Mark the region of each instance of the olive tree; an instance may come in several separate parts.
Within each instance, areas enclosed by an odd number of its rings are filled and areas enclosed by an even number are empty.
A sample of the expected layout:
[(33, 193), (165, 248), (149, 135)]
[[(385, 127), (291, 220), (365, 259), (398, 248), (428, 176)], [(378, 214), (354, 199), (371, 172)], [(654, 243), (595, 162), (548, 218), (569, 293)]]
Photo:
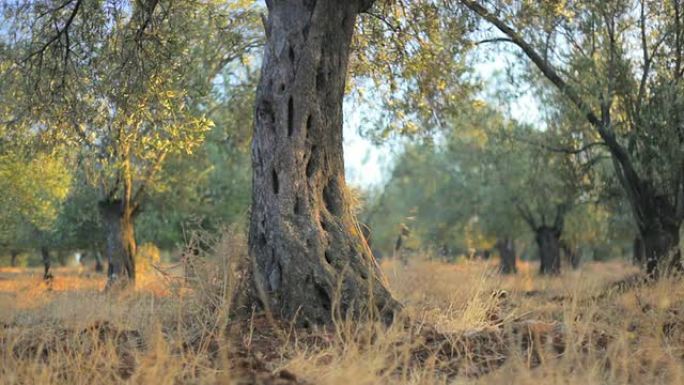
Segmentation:
[(679, 231), (684, 215), (684, 146), (682, 82), (684, 75), (684, 30), (682, 22), (684, 4), (679, 0), (657, 1), (636, 0), (582, 1), (565, 3), (549, 2), (534, 3), (523, 1), (506, 2), (462, 0), (458, 2), (487, 24), (495, 27), (497, 31), (480, 41), (496, 44), (513, 44), (558, 92), (597, 136), (597, 141), (609, 151), (616, 174), (632, 208), (632, 212), (643, 240), (646, 257), (646, 270), (653, 277), (681, 268), (681, 254), (679, 248)]

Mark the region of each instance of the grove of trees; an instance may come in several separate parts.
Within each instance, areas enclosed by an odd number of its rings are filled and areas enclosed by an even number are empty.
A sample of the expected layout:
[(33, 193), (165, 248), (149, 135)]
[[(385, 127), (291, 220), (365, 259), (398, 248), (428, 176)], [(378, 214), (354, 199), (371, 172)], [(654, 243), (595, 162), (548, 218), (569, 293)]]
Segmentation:
[[(259, 307), (304, 325), (328, 324), (338, 317), (367, 317), (389, 322), (402, 306), (393, 298), (374, 255), (376, 249), (390, 255), (399, 234), (411, 238), (411, 249), (451, 259), (458, 254), (495, 250), (503, 273), (515, 273), (518, 258), (539, 257), (541, 274), (560, 275), (563, 254), (574, 268), (582, 257), (624, 256), (636, 238), (646, 273), (653, 279), (681, 270), (680, 231), (684, 213), (684, 30), (680, 0), (539, 1), (441, 0), (332, 0), (200, 1), (34, 0), (0, 5), (0, 251), (15, 261), (20, 252), (41, 251), (48, 278), (51, 252), (82, 251), (93, 258), (106, 257), (108, 288), (125, 287), (136, 279), (137, 244), (148, 241), (168, 250), (183, 248), (186, 227), (196, 226), (215, 234), (230, 224), (248, 232), (251, 281), (246, 293)], [(343, 105), (357, 103), (363, 127), (350, 127), (377, 145), (389, 142), (399, 150), (385, 183), (364, 190), (362, 208), (345, 180)], [(496, 58), (510, 62), (491, 84), (480, 78), (482, 70)], [(524, 121), (511, 112), (513, 98), (540, 112), (533, 121)], [(533, 97), (519, 98), (525, 88)]]

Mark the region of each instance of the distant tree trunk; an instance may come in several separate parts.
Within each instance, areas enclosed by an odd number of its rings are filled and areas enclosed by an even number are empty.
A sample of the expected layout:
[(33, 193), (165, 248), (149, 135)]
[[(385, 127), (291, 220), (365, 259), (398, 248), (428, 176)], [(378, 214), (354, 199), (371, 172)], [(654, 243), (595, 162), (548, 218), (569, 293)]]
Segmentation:
[(582, 256), (579, 250), (575, 249), (570, 250), (572, 251), (570, 255), (570, 260), (571, 266), (573, 270), (578, 270), (580, 267)]
[(97, 250), (93, 253), (95, 260), (95, 271), (101, 274), (104, 270), (102, 258), (102, 253), (98, 250)]
[(408, 255), (404, 252), (402, 252), (404, 244), (404, 240), (410, 235), (410, 231), (406, 225), (402, 223), (400, 227), (400, 231), (398, 236), (395, 242), (395, 245), (393, 251), (393, 259), (397, 260), (397, 256), (401, 262), (403, 266), (408, 266)]
[(570, 264), (573, 270), (577, 270), (580, 266), (581, 256), (578, 249), (572, 246), (566, 242), (561, 242), (561, 247), (566, 259)]
[(500, 255), (500, 272), (503, 274), (512, 274), (517, 273), (515, 243), (511, 238), (507, 237), (503, 239), (498, 241), (496, 245)]
[(252, 149), (253, 177), (253, 198), (250, 224), (249, 251), (254, 260), (254, 283), (262, 304), (286, 319), (295, 319), (299, 325), (330, 324), (334, 312), (344, 316), (358, 317), (371, 311), (389, 322), (398, 306), (386, 288), (384, 279), (362, 235), (350, 209), (344, 175), (342, 128), (342, 106), (351, 40), (357, 14), (371, 5), (373, 1), (351, 0), (346, 1), (330, 0), (307, 1), (297, 0), (267, 0), (269, 15), (265, 28), (267, 38), (256, 99), (256, 113)]
[(633, 244), (633, 264), (637, 266), (643, 266), (645, 262), (645, 253), (643, 241), (640, 236), (635, 236)]
[(10, 253), (11, 259), (10, 263), (11, 267), (16, 267), (17, 265), (17, 258), (19, 254), (20, 254), (18, 250), (11, 250)]
[[(637, 166), (641, 163), (639, 158), (635, 158), (619, 139), (612, 122), (611, 111), (612, 97), (602, 101), (600, 111), (594, 111), (591, 106), (572, 85), (566, 82), (561, 74), (517, 31), (477, 1), (461, 0), (462, 4), (497, 27), (501, 32), (508, 36), (538, 68), (544, 76), (554, 84), (582, 113), (601, 138), (611, 155), (616, 175), (631, 205), (632, 211), (644, 243), (645, 267), (650, 278), (657, 278), (683, 269), (679, 244), (679, 228), (684, 218), (684, 201), (682, 197), (682, 187), (684, 178), (677, 168), (677, 176), (669, 187), (670, 192), (664, 194), (660, 192), (655, 180), (647, 175), (641, 176)], [(678, 108), (673, 108), (674, 113), (670, 118), (673, 127), (679, 127), (680, 113)], [(679, 142), (680, 147), (684, 144), (682, 134), (668, 139)], [(633, 126), (642, 122), (631, 122)], [(681, 164), (672, 166), (681, 168)]]
[(537, 228), (536, 231), (536, 241), (539, 249), (540, 265), (540, 274), (547, 275), (556, 275), (560, 274), (560, 266), (561, 262), (560, 257), (560, 238), (561, 232), (556, 228), (544, 225)]
[(403, 235), (404, 234), (400, 233), (397, 238), (393, 249), (393, 259), (397, 260), (397, 258), (401, 261), (402, 265), (407, 266), (408, 264), (408, 258), (406, 254), (402, 252), (403, 240)]
[(44, 267), (44, 272), (43, 279), (45, 280), (49, 280), (53, 278), (53, 276), (51, 272), (50, 273), (51, 264), (51, 260), (49, 252), (49, 250), (46, 245), (41, 247), (41, 252), (42, 260)]
[(56, 252), (57, 258), (57, 262), (58, 260), (59, 265), (63, 267), (67, 265), (67, 259), (66, 261), (67, 253), (63, 250), (59, 250)]
[(126, 209), (120, 200), (114, 200), (110, 201), (102, 201), (99, 205), (101, 215), (106, 233), (106, 254), (108, 262), (108, 288), (115, 284), (127, 285), (135, 280), (135, 264), (136, 244), (134, 232), (134, 216), (132, 210)]
[(483, 260), (488, 260), (491, 256), (491, 251), (490, 249), (486, 249), (482, 251), (481, 255)]

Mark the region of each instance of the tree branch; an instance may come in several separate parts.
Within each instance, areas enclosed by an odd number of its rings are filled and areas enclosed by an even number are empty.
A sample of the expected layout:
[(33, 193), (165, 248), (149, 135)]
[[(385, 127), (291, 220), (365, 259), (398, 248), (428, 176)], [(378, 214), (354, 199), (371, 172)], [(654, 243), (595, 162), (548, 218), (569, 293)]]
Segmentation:
[(516, 136), (512, 136), (511, 139), (524, 143), (536, 146), (545, 150), (552, 152), (562, 153), (570, 155), (576, 155), (584, 152), (594, 147), (599, 146), (605, 146), (606, 143), (604, 141), (592, 142), (584, 145), (578, 148), (568, 147), (559, 147), (550, 145), (543, 143), (530, 140), (522, 137)]
[(584, 113), (586, 118), (602, 138), (624, 175), (627, 188), (631, 188), (640, 194), (641, 181), (634, 168), (627, 152), (619, 143), (610, 127), (610, 116), (604, 114), (603, 119), (599, 119), (596, 114), (577, 92), (574, 88), (565, 82), (558, 74), (519, 33), (475, 1), (469, 0), (460, 0), (465, 6), (493, 25), (511, 39), (537, 67), (547, 79), (553, 83), (563, 95), (567, 97), (580, 111)]
[(149, 168), (147, 173), (136, 192), (133, 196), (132, 200), (132, 204), (136, 212), (139, 208), (141, 199), (147, 187), (151, 182), (154, 177), (161, 168), (161, 165), (168, 153), (167, 149), (162, 149), (158, 155), (156, 160), (153, 165)]
[(524, 203), (516, 203), (515, 205), (520, 214), (528, 225), (533, 229), (531, 230), (536, 230), (538, 227), (533, 215), (529, 209), (529, 207)]
[(473, 43), (476, 47), (477, 46), (484, 44), (493, 43), (498, 43), (503, 42), (516, 44), (511, 39), (507, 38), (492, 38), (488, 39), (485, 39), (477, 41)]
[[(53, 36), (37, 50), (30, 53), (23, 61), (27, 61), (34, 56), (39, 54), (42, 56), (46, 49), (51, 45), (57, 41), (64, 35), (68, 33), (68, 30), (72, 24), (78, 12), (82, 2), (82, 0), (76, 0), (76, 3), (71, 13), (64, 26), (60, 30), (58, 27), (56, 34)], [(57, 11), (63, 8), (67, 5), (74, 1), (74, 0), (70, 0), (55, 9)]]

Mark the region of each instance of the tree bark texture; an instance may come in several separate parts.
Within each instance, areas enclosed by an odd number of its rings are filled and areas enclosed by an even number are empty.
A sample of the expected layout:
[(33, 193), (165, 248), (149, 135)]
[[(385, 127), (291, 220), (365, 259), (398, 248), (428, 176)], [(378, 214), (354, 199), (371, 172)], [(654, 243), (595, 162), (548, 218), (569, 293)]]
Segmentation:
[(135, 264), (136, 244), (134, 230), (134, 215), (130, 210), (126, 210), (119, 199), (110, 201), (101, 201), (99, 207), (106, 233), (106, 255), (108, 262), (108, 287), (111, 287), (114, 283), (125, 285), (135, 280)]
[(377, 314), (389, 321), (398, 305), (388, 291), (383, 277), (350, 209), (344, 175), (342, 129), (342, 105), (351, 39), (357, 14), (370, 5), (372, 1), (302, 0), (267, 1), (269, 16), (265, 24), (267, 39), (256, 99), (256, 111), (252, 150), (253, 174), (253, 198), (250, 224), (249, 251), (254, 263), (254, 283), (261, 303), (279, 316), (296, 321), (301, 325), (324, 324), (331, 322), (334, 315), (358, 317), (363, 314)]
[(561, 263), (560, 254), (560, 249), (561, 243), (560, 241), (561, 231), (555, 227), (547, 226), (541, 226), (536, 229), (536, 234), (535, 238), (539, 249), (540, 265), (540, 274), (545, 275), (556, 275), (560, 274), (560, 267)]

